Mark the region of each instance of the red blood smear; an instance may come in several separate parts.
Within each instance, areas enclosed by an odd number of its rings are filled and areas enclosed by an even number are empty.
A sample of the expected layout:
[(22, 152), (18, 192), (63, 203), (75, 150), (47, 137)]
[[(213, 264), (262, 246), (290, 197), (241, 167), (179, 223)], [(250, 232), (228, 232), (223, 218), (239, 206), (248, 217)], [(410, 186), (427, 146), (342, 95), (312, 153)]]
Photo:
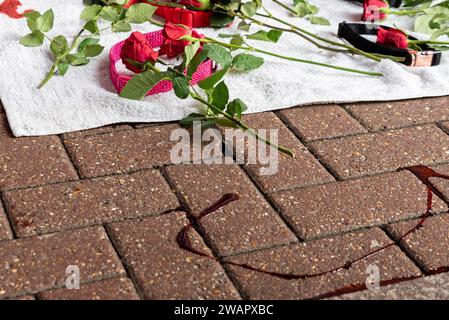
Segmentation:
[[(189, 232), (195, 223), (201, 227), (201, 220), (205, 217), (216, 212), (221, 208), (239, 199), (238, 195), (234, 194), (225, 194), (222, 198), (199, 214), (197, 217), (193, 217), (193, 222), (185, 226), (177, 235), (177, 242), (180, 248), (192, 253), (227, 264), (241, 267), (248, 270), (257, 272), (288, 280), (312, 278), (322, 276), (345, 269), (350, 269), (356, 263), (366, 259), (386, 249), (395, 245), (394, 241), (390, 243), (337, 267), (323, 272), (307, 274), (297, 274), (283, 273), (265, 270), (243, 263), (238, 263), (230, 261), (222, 261), (215, 257), (194, 248), (191, 243), (189, 237)], [(398, 242), (402, 240), (422, 227), (427, 218), (431, 215), (433, 192), (449, 205), (439, 190), (434, 187), (430, 181), (430, 178), (440, 178), (449, 180), (449, 176), (438, 173), (432, 169), (422, 165), (418, 165), (405, 168), (402, 170), (407, 170), (414, 174), (427, 188), (427, 209), (417, 224), (401, 236), (398, 240)], [(332, 293), (326, 294), (328, 296), (363, 289), (363, 285), (352, 285), (345, 288), (342, 288)], [(402, 279), (397, 280), (391, 280), (381, 283), (384, 285), (402, 281)]]

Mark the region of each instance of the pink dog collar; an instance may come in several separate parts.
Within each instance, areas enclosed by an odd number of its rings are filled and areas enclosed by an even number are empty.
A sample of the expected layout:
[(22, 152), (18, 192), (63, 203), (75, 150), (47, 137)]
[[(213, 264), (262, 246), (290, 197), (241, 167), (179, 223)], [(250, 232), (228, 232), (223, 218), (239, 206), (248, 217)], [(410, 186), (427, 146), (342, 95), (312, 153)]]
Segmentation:
[[(132, 77), (127, 75), (119, 74), (116, 68), (116, 63), (120, 60), (120, 55), (121, 49), (125, 42), (126, 41), (121, 41), (113, 46), (110, 51), (109, 57), (110, 59), (110, 79), (119, 94), (126, 84)], [(191, 84), (193, 85), (210, 76), (213, 71), (213, 60), (208, 59), (203, 62), (192, 76)], [(153, 48), (161, 46), (164, 40), (163, 31), (161, 30), (144, 34), (150, 44)], [(150, 95), (167, 92), (173, 90), (173, 83), (169, 80), (162, 80), (146, 94)]]

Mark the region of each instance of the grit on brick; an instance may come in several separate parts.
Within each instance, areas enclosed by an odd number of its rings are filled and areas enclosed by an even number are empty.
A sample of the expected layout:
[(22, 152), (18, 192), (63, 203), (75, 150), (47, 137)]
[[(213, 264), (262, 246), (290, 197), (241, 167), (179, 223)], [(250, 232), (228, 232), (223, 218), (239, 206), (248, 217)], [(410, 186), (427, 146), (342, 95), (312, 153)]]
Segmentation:
[(65, 144), (83, 178), (85, 178), (133, 171), (170, 163), (170, 150), (175, 144), (175, 142), (170, 142), (170, 138), (172, 131), (180, 127), (177, 125), (162, 125), (164, 126), (149, 127), (133, 130), (116, 131), (104, 134), (64, 140)]
[(0, 259), (2, 263), (0, 267), (0, 298), (30, 294), (62, 286), (65, 282), (67, 277), (66, 270), (67, 266), (77, 266), (80, 271), (80, 281), (86, 282), (124, 274), (122, 264), (108, 239), (106, 232), (102, 227), (92, 227), (68, 232), (23, 239), (0, 242)]
[(289, 126), (301, 137), (306, 141), (311, 141), (321, 139), (340, 137), (360, 133), (366, 132), (366, 129), (362, 126), (354, 119), (341, 107), (337, 105), (319, 105), (317, 106), (312, 106), (286, 109), (278, 111), (278, 114), (285, 119)]
[(340, 178), (344, 179), (357, 177), (396, 170), (399, 168), (415, 165), (430, 165), (449, 161), (449, 136), (433, 124), (420, 127), (414, 127), (377, 133), (365, 134), (331, 140), (315, 142), (309, 143), (315, 152)]
[[(427, 209), (427, 188), (411, 173), (405, 170), (400, 172), (322, 185), (296, 190), (292, 190), (273, 194), (272, 197), (283, 213), (293, 225), (302, 238), (307, 239), (321, 237), (366, 227), (386, 224), (423, 215)], [(448, 209), (444, 202), (435, 196), (434, 205), (434, 210), (440, 212)]]
[(77, 174), (65, 151), (64, 147), (58, 137), (52, 136), (40, 137), (14, 138), (7, 135), (0, 135), (0, 174), (0, 190), (32, 186), (77, 179)]
[(8, 220), (1, 204), (0, 202), (0, 241), (3, 240), (12, 239), (12, 233), (9, 225), (9, 221)]
[(13, 222), (13, 226), (19, 236), (24, 236), (46, 233), (113, 221), (159, 213), (172, 209), (176, 209), (180, 204), (159, 172), (155, 170), (146, 170), (127, 175), (105, 177), (60, 184), (51, 185), (35, 188), (10, 191), (4, 194), (5, 204)]
[(126, 124), (120, 124), (116, 125), (110, 125), (92, 129), (80, 131), (71, 132), (62, 134), (62, 138), (64, 139), (68, 139), (84, 137), (91, 136), (119, 131), (130, 130), (134, 128), (130, 125)]
[(295, 241), (296, 237), (291, 232), (278, 215), (257, 190), (241, 169), (235, 165), (179, 165), (166, 168), (166, 172), (176, 189), (182, 196), (192, 214), (196, 215), (217, 201), (226, 193), (236, 193), (241, 199), (202, 219), (201, 223), (207, 236), (222, 256)]
[(360, 103), (347, 106), (348, 110), (358, 119), (371, 130), (391, 129), (420, 124), (449, 120), (449, 101), (448, 97), (431, 98), (383, 102)]
[[(267, 113), (253, 114), (244, 117), (244, 121), (253, 129), (262, 129), (266, 130), (267, 137), (272, 140), (269, 130), (278, 130), (278, 144), (291, 149), (294, 153), (294, 158), (283, 154), (279, 154), (277, 166), (269, 163), (261, 164), (249, 164), (245, 161), (247, 170), (254, 178), (263, 191), (268, 193), (291, 188), (311, 185), (323, 182), (333, 181), (334, 179), (294, 135), (281, 121), (274, 113), (268, 112)], [(236, 156), (248, 160), (248, 153), (244, 150), (250, 150), (248, 140), (242, 147), (237, 144), (236, 139), (233, 140), (234, 150), (237, 150)], [(263, 155), (263, 150), (258, 147), (257, 152), (257, 156)], [(226, 145), (230, 148), (228, 139), (226, 139)], [(269, 170), (270, 168), (273, 172), (260, 171)], [(275, 152), (273, 148), (271, 152)]]
[(11, 136), (12, 136), (12, 133), (10, 131), (9, 125), (8, 124), (6, 115), (4, 113), (0, 113), (0, 136), (4, 135)]
[[(390, 281), (396, 279), (415, 277), (421, 274), (419, 270), (398, 247), (393, 246), (366, 259), (356, 263), (350, 268), (341, 270), (317, 277), (310, 277), (306, 279), (292, 280), (282, 279), (255, 271), (250, 271), (238, 266), (229, 266), (242, 289), (250, 299), (305, 299), (337, 294), (342, 290), (364, 288), (366, 279), (366, 268), (370, 265), (378, 266), (381, 281)], [(227, 258), (234, 262), (248, 264), (259, 269), (274, 272), (299, 275), (310, 275), (325, 272), (346, 264), (347, 262), (358, 258), (392, 241), (379, 229), (371, 229), (367, 231), (348, 234), (330, 238), (264, 250)]]
[[(426, 220), (424, 226), (408, 236), (401, 241), (402, 244), (409, 253), (424, 269), (427, 273), (434, 273), (449, 270), (449, 253), (447, 249), (449, 245), (449, 234), (448, 230), (449, 222), (449, 217), (446, 213), (442, 215), (433, 217)], [(390, 225), (386, 228), (392, 234), (395, 239), (399, 239), (404, 234), (418, 223), (418, 220), (409, 221)]]
[[(144, 294), (145, 298), (152, 299), (240, 299), (239, 295), (219, 263), (211, 259), (193, 254), (180, 248), (176, 241), (177, 234), (189, 222), (184, 212), (174, 212), (160, 216), (112, 224), (109, 229), (120, 254), (129, 268)], [(211, 255), (210, 251), (196, 232), (193, 229), (189, 236), (196, 249)]]
[(113, 278), (80, 285), (80, 288), (75, 290), (73, 289), (61, 288), (47, 291), (37, 294), (39, 300), (138, 300), (140, 299), (132, 283), (129, 278), (122, 277), (118, 278)]

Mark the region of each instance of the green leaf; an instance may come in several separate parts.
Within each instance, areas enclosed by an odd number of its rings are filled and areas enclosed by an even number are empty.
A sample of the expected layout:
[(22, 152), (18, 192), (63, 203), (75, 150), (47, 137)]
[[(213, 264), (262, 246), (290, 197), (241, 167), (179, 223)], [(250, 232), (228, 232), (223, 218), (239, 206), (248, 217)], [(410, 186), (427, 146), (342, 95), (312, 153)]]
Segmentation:
[(109, 0), (108, 3), (108, 5), (113, 5), (122, 6), (126, 4), (127, 2), (127, 0)]
[(95, 57), (99, 55), (103, 52), (104, 48), (104, 47), (98, 44), (94, 44), (92, 45), (87, 45), (85, 48), (84, 53), (86, 57)]
[(46, 32), (50, 31), (53, 27), (54, 19), (54, 14), (51, 8), (50, 10), (46, 11), (43, 15), (38, 17), (36, 20), (36, 29), (42, 31), (42, 32)]
[(87, 58), (77, 54), (68, 54), (67, 57), (67, 61), (70, 65), (74, 66), (78, 66), (85, 65), (89, 63), (89, 59), (87, 59)]
[(232, 61), (232, 56), (229, 50), (224, 48), (224, 47), (219, 45), (213, 44), (205, 44), (204, 47), (207, 48), (208, 53), (208, 57), (213, 60), (217, 63), (224, 67), (230, 65)]
[(308, 18), (311, 23), (317, 25), (331, 25), (331, 23), (326, 18), (322, 17), (314, 16), (312, 16)]
[(56, 66), (58, 67), (58, 71), (59, 75), (63, 76), (67, 73), (69, 66), (70, 65), (66, 62), (61, 62)]
[(86, 23), (83, 28), (88, 31), (94, 34), (98, 33), (99, 30), (98, 25), (96, 20), (91, 20)]
[(96, 19), (101, 12), (102, 10), (102, 6), (97, 4), (93, 4), (95, 5), (87, 6), (82, 12), (80, 18), (87, 21)]
[(52, 40), (50, 46), (50, 48), (53, 54), (54, 54), (57, 56), (59, 56), (63, 54), (67, 51), (69, 47), (67, 39), (63, 36), (61, 35), (59, 35), (53, 39)]
[(205, 90), (207, 90), (213, 87), (217, 83), (222, 80), (223, 77), (229, 72), (230, 68), (231, 67), (227, 67), (218, 71), (217, 71), (209, 77), (203, 80), (198, 83), (199, 87)]
[(77, 50), (81, 53), (84, 53), (86, 46), (91, 45), (98, 44), (100, 40), (97, 38), (87, 38), (83, 40), (79, 43)]
[(191, 113), (186, 117), (180, 120), (179, 123), (181, 126), (186, 127), (191, 127), (193, 124), (193, 122), (200, 122), (204, 120), (205, 120), (205, 116), (201, 114), (197, 113)]
[(147, 3), (137, 3), (132, 6), (127, 10), (126, 15), (127, 20), (131, 23), (139, 24), (144, 23), (150, 20), (157, 8), (156, 6), (151, 5)]
[[(230, 44), (237, 46), (241, 46), (244, 42), (244, 40), (241, 35), (237, 34), (231, 39)], [(239, 48), (231, 48), (230, 51), (239, 50)]]
[(198, 42), (194, 42), (187, 46), (186, 46), (184, 50), (185, 54), (185, 64), (186, 68), (188, 66), (200, 47), (200, 43)]
[(241, 118), (243, 112), (247, 110), (247, 107), (245, 103), (239, 99), (237, 99), (239, 98), (235, 99), (228, 104), (227, 109), (226, 109), (229, 114), (233, 116), (235, 115), (239, 118)]
[(30, 30), (33, 31), (37, 30), (37, 25), (36, 20), (42, 15), (37, 11), (32, 11), (24, 14), (24, 15), (27, 19), (27, 24)]
[(37, 11), (33, 10), (31, 11), (27, 12), (23, 15), (28, 19), (35, 20), (38, 20), (36, 19), (42, 15)]
[(100, 15), (104, 20), (115, 22), (119, 17), (119, 12), (117, 9), (117, 8), (107, 6), (102, 8)]
[(221, 13), (216, 13), (215, 11), (211, 17), (210, 17), (209, 21), (209, 25), (212, 27), (219, 28), (228, 26), (229, 24), (233, 22), (234, 18), (225, 14)]
[(189, 79), (186, 77), (178, 76), (173, 79), (173, 85), (174, 91), (177, 97), (181, 99), (186, 99), (189, 95), (190, 90), (189, 89)]
[(251, 17), (255, 15), (257, 10), (257, 5), (253, 2), (247, 2), (242, 5), (240, 11), (241, 9), (241, 13), (246, 16)]
[(36, 47), (42, 45), (43, 43), (44, 38), (44, 34), (41, 32), (36, 30), (20, 39), (20, 44), (21, 44), (28, 47)]
[(234, 57), (233, 62), (233, 67), (238, 70), (241, 71), (249, 71), (254, 70), (260, 67), (264, 63), (264, 59), (250, 54), (241, 53)]
[(217, 84), (210, 96), (211, 96), (211, 104), (217, 107), (222, 110), (223, 110), (227, 103), (228, 103), (229, 97), (229, 91), (227, 86), (224, 81), (221, 81), (221, 82)]
[(150, 70), (141, 73), (135, 76), (129, 80), (119, 95), (122, 97), (135, 100), (139, 100), (143, 99), (148, 91), (150, 90), (161, 81), (165, 79), (171, 79), (171, 73), (167, 72), (154, 72)]
[(188, 66), (187, 71), (188, 76), (192, 76), (195, 72), (201, 63), (203, 63), (207, 58), (208, 54), (208, 50), (207, 48), (203, 48), (203, 49), (200, 53), (195, 55)]
[(282, 31), (280, 30), (273, 30), (275, 29), (268, 31), (260, 30), (253, 34), (247, 36), (247, 39), (261, 40), (262, 41), (272, 42), (276, 43), (282, 35)]
[(113, 23), (112, 26), (112, 31), (115, 32), (128, 32), (132, 30), (132, 28), (131, 24), (128, 23), (123, 21), (118, 21), (117, 23)]
[(249, 24), (243, 20), (238, 24), (238, 29), (243, 31), (247, 31), (245, 32), (249, 31), (250, 27), (250, 24)]

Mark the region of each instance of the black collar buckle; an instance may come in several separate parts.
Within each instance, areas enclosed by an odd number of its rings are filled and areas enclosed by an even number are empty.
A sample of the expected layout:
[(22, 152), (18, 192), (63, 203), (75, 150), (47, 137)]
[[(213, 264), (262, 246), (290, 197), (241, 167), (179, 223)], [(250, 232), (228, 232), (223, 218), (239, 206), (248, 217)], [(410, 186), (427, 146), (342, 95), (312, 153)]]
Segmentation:
[[(344, 39), (355, 47), (366, 52), (403, 58), (402, 64), (412, 67), (420, 67), (435, 66), (440, 64), (442, 53), (433, 49), (427, 45), (423, 44), (418, 46), (423, 50), (417, 51), (409, 49), (401, 49), (378, 44), (362, 36), (363, 35), (370, 35), (377, 36), (378, 29), (380, 27), (387, 30), (393, 28), (385, 26), (373, 24), (341, 22), (339, 25), (338, 36)], [(409, 39), (416, 40), (416, 38), (409, 36)]]

